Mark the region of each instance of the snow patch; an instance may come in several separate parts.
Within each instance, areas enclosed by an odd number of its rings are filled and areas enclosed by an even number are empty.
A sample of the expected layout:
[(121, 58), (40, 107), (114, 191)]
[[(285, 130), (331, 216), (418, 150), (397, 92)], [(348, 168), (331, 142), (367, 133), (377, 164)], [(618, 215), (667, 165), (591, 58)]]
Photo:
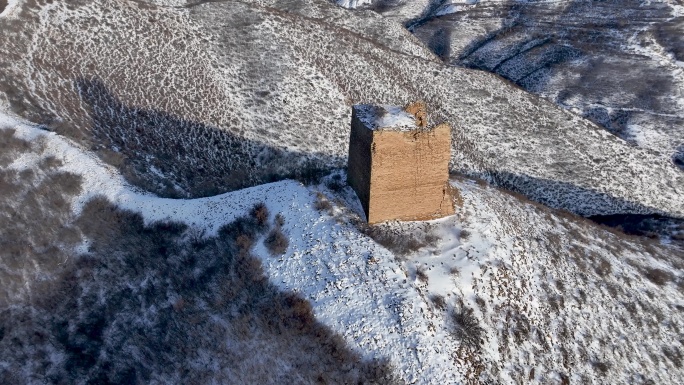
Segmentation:
[(365, 5), (372, 4), (373, 0), (335, 0), (335, 3), (342, 7), (350, 9), (354, 9), (361, 6)]
[(359, 120), (363, 122), (365, 126), (373, 130), (380, 130), (388, 128), (404, 131), (417, 129), (415, 118), (413, 115), (405, 111), (402, 107), (389, 105), (382, 105), (378, 106), (370, 105), (357, 105), (355, 108)]
[(0, 17), (9, 18), (13, 18), (17, 16), (20, 11), (21, 7), (21, 4), (23, 4), (25, 0), (7, 0), (7, 4), (5, 8), (5, 9), (0, 12)]

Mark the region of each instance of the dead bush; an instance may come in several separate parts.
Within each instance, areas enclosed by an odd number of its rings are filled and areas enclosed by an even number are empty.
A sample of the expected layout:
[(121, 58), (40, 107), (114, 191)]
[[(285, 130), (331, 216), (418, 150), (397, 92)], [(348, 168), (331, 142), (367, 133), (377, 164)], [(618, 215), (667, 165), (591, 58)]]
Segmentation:
[(329, 179), (331, 180), (326, 181), (326, 187), (330, 189), (331, 191), (336, 192), (340, 192), (345, 186), (346, 185), (343, 180), (341, 175), (339, 174), (335, 174)]
[(42, 171), (46, 171), (54, 169), (62, 166), (63, 162), (55, 157), (53, 156), (48, 156), (46, 157), (41, 159), (40, 164), (39, 162), (39, 167)]
[(523, 314), (517, 310), (513, 309), (507, 311), (506, 318), (506, 323), (508, 327), (508, 332), (513, 338), (515, 342), (519, 345), (523, 344), (529, 337), (531, 327), (529, 319)]
[[(38, 151), (29, 143), (16, 140), (0, 129), (0, 213), (0, 259), (0, 355), (3, 359), (0, 375), (8, 383), (24, 383), (38, 375), (47, 383), (149, 383), (159, 379), (174, 378), (180, 383), (257, 383), (245, 368), (252, 369), (265, 379), (293, 378), (311, 384), (324, 372), (330, 383), (379, 383), (393, 376), (392, 369), (378, 362), (361, 360), (342, 337), (314, 319), (312, 306), (306, 300), (281, 291), (264, 278), (261, 262), (248, 252), (255, 238), (268, 228), (268, 210), (260, 205), (249, 215), (221, 227), (216, 236), (205, 236), (183, 224), (166, 222), (146, 224), (141, 215), (119, 209), (102, 197), (93, 197), (76, 218), (69, 204), (73, 194), (80, 192), (80, 177), (58, 172), (59, 160), (47, 158), (31, 170), (18, 172), (1, 168), (16, 157), (15, 151)], [(220, 370), (197, 367), (198, 352), (207, 352)], [(245, 350), (259, 346), (259, 360), (250, 355), (237, 357), (228, 349)], [(88, 240), (87, 254), (79, 254), (74, 250), (84, 240)], [(31, 298), (21, 295), (28, 281), (31, 285)], [(209, 312), (221, 318), (222, 325), (212, 322)], [(282, 367), (269, 365), (263, 362), (283, 362)], [(40, 267), (39, 275), (31, 271), (32, 266)], [(280, 313), (272, 313), (279, 306)]]
[(293, 293), (290, 293), (285, 296), (285, 301), (287, 312), (283, 314), (286, 321), (294, 324), (299, 329), (304, 329), (312, 327), (315, 322), (315, 317), (313, 312), (313, 308), (310, 303), (310, 302)]
[(282, 213), (278, 213), (275, 217), (274, 221), (276, 226), (276, 227), (280, 227), (284, 226), (285, 222), (285, 218)]
[(36, 147), (31, 143), (19, 138), (15, 137), (15, 129), (0, 129), (0, 167), (4, 167), (13, 162), (16, 158), (16, 154), (30, 151), (37, 152), (33, 147)]
[(316, 200), (314, 203), (314, 208), (319, 211), (329, 211), (332, 209), (332, 205), (325, 195), (319, 192), (316, 196)]
[(434, 294), (430, 298), (431, 301), (437, 309), (441, 310), (445, 310), (446, 308), (446, 301), (443, 295)]
[(592, 361), (591, 364), (594, 370), (595, 370), (601, 375), (605, 375), (608, 371), (610, 369), (610, 365), (608, 363), (597, 361)]
[(416, 270), (416, 278), (420, 281), (427, 284), (429, 279), (427, 272), (424, 266), (418, 266)]
[(186, 302), (182, 297), (180, 297), (174, 302), (172, 306), (174, 310), (174, 311), (178, 312), (182, 311), (185, 307), (187, 303)]
[(475, 301), (476, 303), (480, 308), (483, 313), (487, 312), (486, 311), (486, 303), (484, 299), (478, 295), (475, 296)]
[(684, 361), (684, 357), (679, 349), (680, 348), (674, 347), (669, 348), (667, 347), (662, 347), (662, 351), (665, 356), (678, 368), (682, 368), (682, 362)]
[(236, 240), (236, 244), (239, 250), (242, 251), (249, 251), (251, 248), (253, 244), (253, 238), (246, 234), (241, 234), (237, 236)]
[(239, 265), (246, 273), (242, 274), (252, 281), (257, 282), (263, 281), (266, 277), (261, 260), (250, 255), (246, 254), (242, 254), (242, 259)]
[[(287, 369), (265, 367), (249, 356), (238, 360), (227, 354), (223, 344), (215, 344), (219, 340), (228, 340), (233, 347), (263, 346), (259, 356), (274, 357), (297, 370), (297, 378), (312, 384), (321, 373), (327, 373), (330, 382), (353, 383), (372, 383), (393, 373), (371, 361), (364, 361), (347, 345), (344, 339), (316, 320), (310, 302), (292, 293), (284, 293), (264, 279), (261, 261), (246, 251), (259, 230), (254, 217), (241, 218), (221, 228), (217, 236), (189, 239), (187, 226), (168, 222), (145, 225), (140, 214), (119, 210), (101, 197), (87, 204), (75, 224), (91, 243), (88, 255), (49, 255), (67, 263), (62, 267), (40, 264), (44, 274), (51, 268), (60, 274), (60, 279), (41, 286), (35, 283), (31, 306), (17, 306), (8, 315), (0, 300), (0, 331), (7, 334), (0, 341), (0, 356), (8, 357), (7, 366), (0, 368), (0, 378), (11, 378), (9, 373), (18, 373), (33, 349), (51, 349), (65, 358), (57, 365), (39, 356), (30, 359), (36, 364), (45, 367), (56, 365), (54, 383), (71, 383), (81, 380), (90, 383), (128, 383), (127, 373), (141, 369), (140, 379), (146, 383), (161, 377), (174, 377), (184, 384), (199, 376), (209, 381), (227, 375), (226, 383), (252, 383), (243, 368), (256, 367), (269, 379), (287, 373)], [(198, 369), (192, 364), (197, 350), (209, 351), (222, 369), (219, 373)], [(226, 322), (227, 328), (211, 322), (201, 304), (207, 304)], [(153, 352), (164, 351), (164, 355), (147, 353), (133, 358), (127, 351)], [(146, 326), (140, 327), (130, 320), (146, 318)], [(0, 261), (5, 262), (9, 259), (5, 251), (0, 251)], [(23, 257), (34, 260), (34, 251), (28, 250)], [(60, 233), (45, 231), (46, 236), (55, 238)], [(33, 217), (19, 219), (33, 225)], [(28, 320), (25, 324), (16, 324), (16, 318)], [(175, 300), (167, 303), (169, 292)], [(149, 304), (159, 304), (151, 312)], [(204, 243), (199, 248), (192, 243)]]
[(612, 272), (612, 267), (609, 261), (605, 259), (601, 258), (600, 262), (599, 263), (595, 268), (595, 272), (599, 275), (603, 277), (607, 276), (608, 275)]
[(268, 219), (269, 214), (267, 206), (262, 202), (254, 205), (250, 212), (251, 217), (255, 219), (257, 224), (262, 227), (266, 226)]
[(658, 286), (662, 286), (666, 284), (674, 279), (673, 273), (660, 269), (656, 268), (649, 268), (645, 267), (642, 272), (645, 277)]
[(282, 231), (278, 226), (272, 229), (264, 241), (264, 244), (268, 250), (273, 256), (282, 255), (286, 252), (289, 245), (289, 241)]
[(474, 350), (479, 350), (484, 342), (484, 330), (480, 325), (472, 309), (463, 306), (459, 309), (454, 309), (451, 313), (451, 319), (453, 323), (453, 334), (460, 340), (462, 344)]

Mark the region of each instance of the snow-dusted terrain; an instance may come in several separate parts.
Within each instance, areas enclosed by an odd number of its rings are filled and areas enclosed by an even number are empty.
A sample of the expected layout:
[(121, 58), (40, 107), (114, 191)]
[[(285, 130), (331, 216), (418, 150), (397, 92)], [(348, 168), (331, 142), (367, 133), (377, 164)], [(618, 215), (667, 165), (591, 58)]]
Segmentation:
[(385, 16), (406, 24), (409, 29), (447, 63), (490, 71), (498, 74), (531, 92), (590, 119), (634, 145), (645, 148), (662, 157), (681, 164), (684, 129), (684, 68), (684, 6), (679, 1), (501, 1), (484, 0), (471, 2), (459, 1), (443, 1), (425, 2), (418, 11), (407, 3), (397, 2), (380, 10)]
[[(58, 135), (3, 117), (0, 122), (4, 129), (15, 128), (17, 138), (45, 141), (43, 156), (55, 156), (64, 163), (59, 170), (83, 175), (83, 191), (74, 201), (77, 212), (87, 198), (101, 194), (117, 206), (143, 214), (146, 223), (171, 220), (206, 229), (210, 237), (218, 227), (246, 214), (255, 203), (265, 202), (272, 215), (280, 213), (286, 218), (284, 230), (291, 242), (286, 254), (274, 258), (259, 242), (252, 251), (261, 258), (268, 279), (282, 289), (299, 293), (312, 302), (316, 318), (342, 335), (352, 348), (369, 358), (388, 358), (398, 375), (408, 383), (428, 384), (488, 381), (539, 383), (673, 383), (683, 375), (681, 365), (683, 345), (678, 338), (684, 321), (679, 314), (684, 305), (681, 249), (610, 232), (582, 219), (557, 212), (467, 180), (452, 181), (462, 197), (458, 215), (429, 223), (438, 242), (400, 258), (361, 233), (353, 224), (356, 215), (347, 189), (335, 194), (322, 186), (308, 188), (294, 181), (277, 182), (207, 198), (180, 200), (158, 198), (130, 187), (114, 169)], [(472, 309), (477, 331), (483, 343), (465, 343), (454, 314), (467, 314)], [(315, 210), (317, 189), (335, 203), (328, 212)], [(29, 170), (39, 159), (24, 155), (8, 167)], [(425, 231), (425, 225), (406, 223), (401, 231)]]
[[(488, 4), (495, 10), (508, 2), (336, 1), (350, 11), (325, 0), (192, 1), (184, 0), (46, 2), (35, 0), (10, 0), (0, 15), (0, 271), (0, 384), (173, 383), (574, 384), (676, 384), (684, 377), (684, 266), (681, 229), (662, 239), (631, 236), (576, 215), (656, 213), (675, 221), (684, 217), (684, 174), (670, 158), (676, 144), (681, 108), (663, 113), (675, 123), (667, 133), (650, 119), (642, 131), (630, 120), (631, 137), (618, 137), (579, 115), (584, 98), (561, 108), (490, 73), (444, 64), (445, 55), (421, 35), (440, 21), (455, 22)], [(355, 194), (344, 183), (351, 105), (359, 103), (400, 105), (424, 99), (433, 123), (447, 121), (454, 128), (451, 166), (456, 215), (430, 222), (365, 225)], [(493, 16), (464, 26), (463, 40), (500, 27)], [(680, 79), (671, 57), (651, 46), (645, 55), (672, 71), (663, 76)], [(669, 3), (673, 22), (684, 16), (683, 6)]]
[(262, 1), (208, 2), (184, 6), (157, 6), (139, 2), (95, 2), (68, 4), (58, 2), (24, 9), (19, 19), (2, 19), (8, 31), (0, 40), (1, 57), (8, 76), (0, 96), (15, 112), (90, 147), (103, 159), (119, 168), (129, 181), (148, 190), (172, 197), (206, 196), (287, 177), (310, 174), (315, 168), (343, 166), (347, 151), (350, 105), (358, 102), (401, 105), (421, 98), (427, 102), (435, 121), (447, 121), (454, 127), (452, 170), (485, 177), (547, 204), (585, 215), (624, 213), (659, 213), (680, 218), (684, 213), (681, 195), (684, 177), (671, 160), (618, 139), (590, 122), (523, 91), (488, 73), (445, 66), (402, 26), (371, 11), (353, 13), (323, 1), (285, 2)]

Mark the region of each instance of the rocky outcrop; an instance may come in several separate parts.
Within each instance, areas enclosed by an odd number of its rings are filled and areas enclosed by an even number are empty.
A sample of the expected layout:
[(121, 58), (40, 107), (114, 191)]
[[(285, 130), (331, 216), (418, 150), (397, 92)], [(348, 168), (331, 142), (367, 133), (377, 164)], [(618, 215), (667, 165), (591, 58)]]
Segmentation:
[[(448, 168), (451, 144), (451, 127), (444, 123), (430, 129), (424, 127), (427, 120), (424, 104), (411, 104), (406, 110), (388, 106), (376, 107), (365, 105), (358, 105), (353, 108), (350, 140), (348, 170), (348, 182), (356, 192), (360, 200), (369, 223), (375, 223), (391, 220), (427, 220), (454, 214), (453, 202), (448, 189)], [(406, 115), (411, 116), (411, 125), (406, 125)], [(381, 122), (390, 122), (386, 126)]]

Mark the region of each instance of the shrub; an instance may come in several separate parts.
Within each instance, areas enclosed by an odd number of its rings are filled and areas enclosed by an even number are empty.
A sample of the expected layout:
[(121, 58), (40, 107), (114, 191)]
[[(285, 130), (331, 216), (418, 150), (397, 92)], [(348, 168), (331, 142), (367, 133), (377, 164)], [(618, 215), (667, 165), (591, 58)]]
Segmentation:
[(321, 179), (330, 171), (328, 168), (322, 167), (314, 164), (310, 161), (309, 163), (301, 167), (296, 171), (290, 177), (299, 181), (306, 185), (314, 185), (320, 183)]
[(275, 217), (275, 225), (278, 227), (282, 227), (285, 223), (285, 219), (282, 213), (278, 213)]
[(605, 375), (610, 368), (610, 364), (598, 361), (594, 361), (590, 363), (594, 369), (602, 375)]
[(264, 241), (264, 244), (270, 253), (275, 256), (278, 255), (284, 255), (289, 245), (289, 241), (282, 231), (280, 227), (274, 227), (268, 235)]
[(445, 297), (441, 295), (435, 294), (430, 297), (430, 299), (437, 309), (442, 310), (446, 309), (446, 302)]
[(595, 272), (599, 275), (603, 277), (611, 273), (612, 269), (612, 265), (611, 264), (608, 260), (601, 258), (600, 262), (599, 263), (595, 268)]
[(251, 247), (253, 243), (253, 238), (248, 235), (243, 233), (243, 234), (238, 235), (236, 239), (236, 244), (239, 250), (242, 251), (248, 251)]
[(302, 298), (295, 294), (291, 293), (286, 295), (285, 296), (285, 302), (287, 311), (283, 313), (283, 315), (288, 323), (293, 324), (299, 329), (306, 329), (312, 327), (316, 320), (315, 319), (312, 306), (309, 301)]
[(427, 274), (427, 272), (424, 266), (419, 266), (416, 270), (416, 278), (420, 281), (426, 283), (428, 283), (429, 278)]
[(187, 303), (186, 302), (182, 297), (179, 297), (172, 305), (174, 311), (178, 312), (182, 311), (185, 307)]
[(644, 268), (643, 273), (645, 277), (658, 286), (662, 286), (669, 282), (673, 280), (673, 273), (661, 269), (655, 268)]
[(478, 295), (475, 296), (475, 301), (476, 303), (480, 308), (483, 313), (486, 311), (486, 303), (484, 299)]
[(193, 227), (189, 227), (186, 231), (187, 238), (191, 245), (196, 248), (200, 247), (204, 245), (203, 238), (205, 237), (206, 233), (205, 229), (201, 228)]
[(319, 211), (328, 211), (332, 209), (332, 205), (329, 200), (325, 197), (325, 195), (319, 192), (318, 194), (317, 192), (316, 200), (314, 204), (314, 208)]
[(479, 350), (484, 342), (483, 340), (484, 330), (479, 324), (477, 319), (473, 313), (473, 310), (466, 307), (462, 307), (459, 309), (454, 309), (451, 314), (451, 318), (453, 322), (454, 326), (453, 334), (466, 346), (475, 350)]
[(41, 160), (39, 164), (39, 168), (44, 171), (45, 171), (57, 168), (62, 166), (63, 162), (55, 157), (53, 156), (48, 156), (46, 157), (41, 159)]
[(684, 357), (681, 352), (677, 347), (667, 348), (669, 347), (662, 347), (662, 351), (665, 356), (678, 368), (682, 368), (682, 362), (684, 359)]
[(255, 219), (257, 224), (261, 227), (265, 226), (267, 223), (269, 214), (268, 209), (265, 204), (262, 202), (254, 205), (250, 213), (251, 217)]
[(329, 179), (331, 180), (326, 181), (326, 187), (328, 187), (331, 191), (336, 192), (340, 192), (345, 186), (345, 184), (340, 174), (335, 174)]
[[(80, 176), (59, 172), (59, 159), (46, 158), (31, 171), (19, 172), (2, 168), (4, 162), (11, 162), (19, 151), (39, 152), (27, 142), (16, 140), (0, 129), (0, 213), (0, 250), (0, 337), (1, 377), (8, 383), (24, 383), (34, 377), (31, 368), (43, 368), (45, 383), (148, 383), (175, 377), (179, 383), (266, 383), (276, 378), (296, 378), (295, 382), (312, 383), (324, 372), (330, 383), (377, 383), (393, 376), (392, 368), (381, 362), (362, 360), (343, 338), (315, 320), (311, 305), (306, 300), (281, 291), (264, 278), (260, 260), (248, 253), (254, 239), (268, 229), (268, 212), (264, 205), (257, 205), (251, 216), (242, 217), (221, 227), (216, 236), (208, 236), (181, 223), (159, 222), (146, 225), (141, 215), (119, 209), (102, 197), (95, 197), (76, 215), (68, 204), (80, 189)], [(196, 367), (197, 352), (208, 352), (220, 370)], [(255, 346), (266, 346), (257, 358), (249, 355), (235, 357), (229, 350), (243, 351)], [(73, 250), (85, 240), (89, 240), (87, 254), (79, 254)], [(28, 306), (22, 292), (27, 282), (31, 283), (31, 297)], [(221, 318), (221, 324), (211, 321), (210, 312)], [(275, 223), (278, 230), (285, 220), (276, 218)], [(144, 318), (144, 325), (129, 321)], [(283, 362), (282, 366), (267, 365), (274, 361)], [(51, 360), (53, 354), (61, 358), (57, 361)], [(11, 151), (1, 151), (11, 145)]]

